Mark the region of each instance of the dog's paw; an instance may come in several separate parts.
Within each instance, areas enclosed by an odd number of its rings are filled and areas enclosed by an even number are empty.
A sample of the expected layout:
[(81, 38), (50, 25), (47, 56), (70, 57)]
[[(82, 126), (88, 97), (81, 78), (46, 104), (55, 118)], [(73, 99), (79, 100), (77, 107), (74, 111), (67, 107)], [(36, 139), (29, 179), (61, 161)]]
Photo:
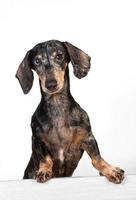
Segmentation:
[(106, 176), (107, 179), (111, 182), (116, 183), (114, 184), (119, 184), (123, 181), (124, 177), (124, 172), (125, 174), (124, 170), (121, 169), (117, 167), (112, 167), (110, 169), (106, 170), (107, 172), (105, 174), (101, 173), (105, 176)]
[(50, 179), (51, 177), (51, 176), (50, 172), (46, 172), (38, 171), (37, 173), (36, 171), (35, 178), (37, 181), (37, 182), (42, 183), (43, 183)]

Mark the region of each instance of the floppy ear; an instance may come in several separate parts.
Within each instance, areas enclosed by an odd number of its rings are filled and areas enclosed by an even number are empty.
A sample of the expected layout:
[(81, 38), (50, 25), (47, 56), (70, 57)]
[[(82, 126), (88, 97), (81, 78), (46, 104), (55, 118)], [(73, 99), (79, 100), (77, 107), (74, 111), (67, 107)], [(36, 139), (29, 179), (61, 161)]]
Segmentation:
[(32, 88), (33, 80), (34, 79), (32, 70), (30, 64), (30, 51), (32, 50), (28, 51), (23, 60), (19, 66), (19, 67), (16, 73), (16, 77), (19, 81), (21, 86), (24, 93), (25, 94), (27, 94), (30, 90)]
[(65, 45), (69, 55), (71, 63), (72, 63), (74, 70), (74, 72), (75, 76), (79, 78), (80, 79), (86, 76), (90, 68), (91, 63), (90, 65), (91, 59), (89, 55), (88, 55), (80, 49), (76, 47), (68, 42), (64, 42)]

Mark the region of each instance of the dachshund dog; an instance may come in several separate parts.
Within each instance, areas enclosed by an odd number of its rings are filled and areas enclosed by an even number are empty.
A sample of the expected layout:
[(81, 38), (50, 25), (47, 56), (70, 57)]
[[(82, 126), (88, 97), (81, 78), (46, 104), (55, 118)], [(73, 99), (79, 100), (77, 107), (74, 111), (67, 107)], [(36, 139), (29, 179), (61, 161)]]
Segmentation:
[(71, 94), (70, 89), (69, 72), (68, 65), (71, 60), (73, 67), (74, 75), (80, 79), (86, 76), (90, 68), (90, 57), (83, 51), (68, 42), (61, 42), (57, 40), (51, 40), (46, 42), (40, 43), (27, 52), (16, 73), (18, 79), (25, 95), (28, 93), (32, 87), (33, 83), (33, 70), (38, 74), (41, 93), (41, 100), (31, 120), (32, 136), (32, 155), (24, 173), (24, 179), (35, 179), (39, 182), (44, 182), (54, 177), (63, 177), (72, 176), (73, 173), (78, 164), (85, 150), (91, 158), (93, 166), (98, 170), (100, 174), (106, 177), (110, 181), (114, 183), (121, 183), (124, 178), (124, 172), (122, 169), (113, 166), (108, 163), (102, 158), (96, 141), (91, 129), (89, 118), (87, 114), (74, 99)]

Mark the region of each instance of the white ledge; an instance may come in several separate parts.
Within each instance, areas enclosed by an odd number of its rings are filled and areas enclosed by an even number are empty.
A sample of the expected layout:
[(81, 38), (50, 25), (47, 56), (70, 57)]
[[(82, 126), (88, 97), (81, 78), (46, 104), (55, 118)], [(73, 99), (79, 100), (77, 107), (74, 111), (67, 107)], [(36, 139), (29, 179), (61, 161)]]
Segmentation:
[(0, 181), (0, 200), (136, 200), (136, 175), (127, 175), (123, 183), (118, 185), (108, 182), (105, 177), (83, 177), (61, 178), (55, 178), (45, 183), (38, 183), (34, 180), (22, 180), (4, 181)]

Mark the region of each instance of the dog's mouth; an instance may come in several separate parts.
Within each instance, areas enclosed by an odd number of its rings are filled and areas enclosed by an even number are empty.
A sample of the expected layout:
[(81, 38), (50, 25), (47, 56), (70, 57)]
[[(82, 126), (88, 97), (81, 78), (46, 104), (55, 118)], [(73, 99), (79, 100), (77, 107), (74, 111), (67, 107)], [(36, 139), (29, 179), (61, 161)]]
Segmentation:
[(49, 88), (51, 89), (46, 88), (46, 93), (50, 94), (54, 94), (58, 93), (63, 89), (59, 87), (55, 87), (57, 88)]
[(42, 90), (44, 93), (52, 95), (52, 94), (59, 93), (62, 91), (64, 85), (63, 82), (52, 80), (48, 81), (44, 81), (47, 79), (42, 79), (44, 78), (40, 79), (40, 83)]

